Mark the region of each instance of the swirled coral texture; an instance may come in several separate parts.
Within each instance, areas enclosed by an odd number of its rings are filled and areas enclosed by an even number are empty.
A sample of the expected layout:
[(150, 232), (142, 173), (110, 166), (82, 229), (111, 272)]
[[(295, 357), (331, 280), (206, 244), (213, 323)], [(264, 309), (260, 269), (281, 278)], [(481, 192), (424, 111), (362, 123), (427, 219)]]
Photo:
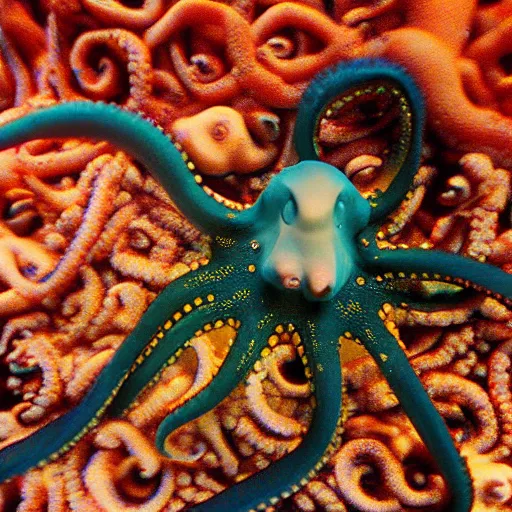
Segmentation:
[(232, 510), (373, 512), (512, 511), (512, 247), (511, 182), (512, 161), (512, 2), (369, 0), (224, 0), (0, 0), (0, 511), (129, 511)]

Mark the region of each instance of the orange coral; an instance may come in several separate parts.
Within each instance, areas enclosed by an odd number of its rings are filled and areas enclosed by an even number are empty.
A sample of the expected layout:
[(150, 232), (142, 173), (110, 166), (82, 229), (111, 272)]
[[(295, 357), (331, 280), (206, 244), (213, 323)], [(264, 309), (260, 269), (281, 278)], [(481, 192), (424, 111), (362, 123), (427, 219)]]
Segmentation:
[[(415, 180), (415, 190), (384, 229), (389, 245), (434, 246), (490, 262), (512, 273), (512, 230), (509, 218), (512, 160), (511, 2), (355, 0), (287, 2), (269, 1), (147, 0), (136, 3), (111, 0), (0, 2), (0, 125), (50, 103), (83, 99), (113, 101), (152, 119), (182, 145), (209, 193), (240, 207), (255, 200), (272, 175), (297, 160), (291, 145), (296, 106), (311, 77), (335, 61), (374, 55), (402, 64), (414, 77), (425, 97), (428, 121), (421, 168)], [(102, 142), (75, 140), (35, 141), (0, 153), (0, 437), (2, 447), (31, 432), (78, 402), (157, 294), (173, 279), (208, 262), (208, 241), (183, 219), (154, 180), (134, 161)], [(177, 430), (166, 441), (175, 461), (164, 460), (151, 446), (157, 423), (208, 383), (219, 367), (233, 332), (214, 331), (193, 340), (179, 364), (166, 370), (158, 385), (147, 388), (122, 421), (105, 421), (61, 460), (0, 486), (0, 510), (180, 510), (202, 501), (295, 449), (308, 426), (313, 405), (300, 361), (300, 346), (290, 333), (283, 333), (271, 352), (229, 398), (209, 414)], [(424, 313), (405, 307), (392, 313), (410, 360), (451, 429), (472, 473), (475, 491), (475, 510), (512, 510), (510, 369), (512, 312), (492, 298), (476, 295), (440, 312)], [(323, 471), (281, 506), (287, 510), (442, 510), (448, 493), (411, 425), (401, 415), (397, 401), (372, 361), (346, 338), (344, 346), (347, 415), (343, 445)], [(318, 137), (322, 158), (341, 169), (367, 195), (382, 179), (397, 112), (391, 108), (379, 119), (352, 107), (335, 118), (321, 122)]]

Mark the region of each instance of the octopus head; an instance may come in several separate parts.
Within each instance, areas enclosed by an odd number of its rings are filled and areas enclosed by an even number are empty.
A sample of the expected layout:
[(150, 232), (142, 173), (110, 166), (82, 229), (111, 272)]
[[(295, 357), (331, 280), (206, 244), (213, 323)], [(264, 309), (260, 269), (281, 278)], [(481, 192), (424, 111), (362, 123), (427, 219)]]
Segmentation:
[(287, 168), (273, 180), (261, 198), (261, 214), (265, 218), (262, 223), (265, 228), (261, 235), (262, 242), (263, 278), (277, 288), (301, 291), (308, 301), (330, 300), (347, 282), (355, 270), (357, 254), (355, 244), (355, 235), (369, 223), (370, 206), (344, 174), (330, 165), (315, 161), (304, 161), (294, 166)]

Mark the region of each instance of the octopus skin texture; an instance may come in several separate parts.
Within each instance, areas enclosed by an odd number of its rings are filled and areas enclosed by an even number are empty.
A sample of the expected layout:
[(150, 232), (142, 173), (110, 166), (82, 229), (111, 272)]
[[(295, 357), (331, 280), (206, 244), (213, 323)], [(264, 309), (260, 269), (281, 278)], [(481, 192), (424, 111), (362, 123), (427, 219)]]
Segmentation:
[[(278, 173), (251, 208), (230, 208), (202, 191), (200, 177), (193, 174), (194, 164), (156, 127), (139, 116), (102, 103), (72, 102), (36, 111), (0, 129), (0, 150), (34, 139), (71, 136), (106, 140), (131, 154), (153, 174), (185, 216), (212, 239), (211, 263), (174, 280), (154, 301), (78, 405), (68, 413), (0, 451), (0, 481), (4, 481), (57, 458), (69, 450), (106, 415), (121, 416), (164, 368), (176, 362), (191, 338), (224, 323), (236, 328), (238, 334), (214, 380), (159, 423), (155, 445), (166, 455), (166, 438), (182, 425), (208, 412), (228, 396), (272, 345), (274, 337), (286, 326), (298, 331), (303, 349), (302, 364), (316, 396), (313, 420), (299, 447), (262, 471), (192, 509), (197, 510), (250, 510), (262, 510), (293, 494), (319, 472), (340, 443), (343, 421), (342, 375), (338, 351), (341, 337), (361, 343), (375, 360), (437, 464), (451, 491), (450, 511), (469, 512), (473, 496), (470, 476), (445, 424), (416, 375), (400, 345), (393, 322), (386, 320), (388, 312), (397, 306), (432, 311), (482, 289), (507, 304), (512, 297), (512, 277), (493, 266), (448, 253), (418, 249), (384, 249), (379, 246), (380, 226), (408, 194), (419, 166), (424, 116), (422, 97), (405, 70), (383, 60), (358, 60), (337, 66), (317, 76), (304, 94), (298, 113), (294, 139), (300, 162)], [(340, 170), (318, 160), (317, 136), (320, 119), (358, 97), (377, 98), (386, 93), (398, 103), (400, 135), (385, 169), (393, 178), (388, 187), (364, 198)], [(455, 285), (455, 290), (416, 295), (414, 285), (421, 281)]]

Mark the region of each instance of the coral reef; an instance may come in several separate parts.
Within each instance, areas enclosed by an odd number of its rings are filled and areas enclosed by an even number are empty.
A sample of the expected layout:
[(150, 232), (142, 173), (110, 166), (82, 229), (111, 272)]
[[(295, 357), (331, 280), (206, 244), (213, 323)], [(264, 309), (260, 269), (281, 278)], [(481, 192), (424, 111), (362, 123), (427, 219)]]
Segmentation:
[[(238, 211), (253, 203), (274, 175), (297, 160), (292, 140), (297, 106), (312, 77), (333, 62), (363, 57), (384, 57), (407, 68), (425, 97), (427, 120), (421, 166), (410, 195), (382, 230), (381, 247), (438, 249), (491, 263), (512, 274), (512, 228), (510, 216), (512, 153), (512, 104), (510, 54), (512, 6), (508, 0), (492, 2), (404, 2), (399, 0), (271, 2), (192, 0), (167, 1), (0, 0), (0, 123), (4, 124), (45, 106), (76, 100), (110, 101), (150, 119), (180, 142), (190, 170), (196, 172), (207, 193)], [(77, 405), (164, 286), (186, 273), (209, 263), (209, 240), (192, 227), (141, 164), (105, 142), (71, 138), (29, 142), (0, 154), (0, 449), (34, 432)], [(215, 376), (236, 333), (232, 325), (212, 329), (193, 339), (177, 363), (167, 368), (156, 386), (148, 387), (122, 419), (105, 419), (61, 459), (0, 485), (0, 509), (24, 511), (181, 510), (207, 499), (275, 462), (301, 444), (315, 405), (292, 332), (281, 332), (256, 371), (212, 412), (178, 429), (165, 442), (170, 459), (161, 456), (152, 443), (159, 423)], [(466, 461), (474, 484), (474, 510), (512, 510), (511, 365), (512, 313), (503, 303), (482, 293), (459, 296), (449, 283), (440, 291), (427, 282), (417, 287), (419, 296), (454, 293), (456, 300), (443, 311), (421, 312), (403, 307), (383, 313), (393, 330), (399, 331), (404, 350)], [(449, 494), (432, 458), (404, 414), (376, 364), (348, 335), (342, 342), (346, 418), (341, 446), (321, 471), (296, 493), (274, 506), (275, 510), (377, 511), (447, 510)], [(378, 105), (349, 102), (321, 121), (315, 147), (321, 159), (340, 168), (366, 197), (389, 184), (390, 147), (397, 140), (397, 108), (384, 97)]]

